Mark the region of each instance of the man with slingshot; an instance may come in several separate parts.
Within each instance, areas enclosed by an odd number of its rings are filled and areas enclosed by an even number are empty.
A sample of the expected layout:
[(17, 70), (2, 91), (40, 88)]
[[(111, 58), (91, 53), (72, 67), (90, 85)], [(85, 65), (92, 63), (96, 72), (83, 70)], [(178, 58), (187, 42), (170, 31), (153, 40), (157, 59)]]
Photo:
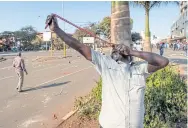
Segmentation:
[[(148, 75), (158, 70), (163, 68), (168, 65), (169, 61), (168, 59), (162, 56), (153, 53), (141, 51), (136, 51), (123, 44), (114, 44), (110, 56), (103, 55), (80, 42), (74, 38), (66, 34), (63, 30), (59, 28), (56, 16), (52, 14), (47, 17), (46, 24), (49, 25), (50, 30), (54, 31), (65, 43), (83, 55), (87, 60), (92, 62), (96, 67), (97, 71), (98, 71), (102, 78), (102, 105), (100, 114), (99, 121), (101, 128), (143, 128), (144, 116), (144, 97), (146, 84), (145, 80)], [(138, 62), (132, 63), (132, 57), (134, 56), (140, 58), (144, 60), (144, 62)]]

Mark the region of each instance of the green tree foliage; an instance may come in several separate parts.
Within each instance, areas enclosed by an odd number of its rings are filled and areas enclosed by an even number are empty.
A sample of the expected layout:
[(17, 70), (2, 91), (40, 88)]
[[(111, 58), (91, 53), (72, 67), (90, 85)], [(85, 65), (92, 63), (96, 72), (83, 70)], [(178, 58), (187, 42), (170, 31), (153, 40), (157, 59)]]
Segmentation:
[(19, 30), (14, 32), (14, 34), (17, 40), (18, 39), (22, 41), (20, 42), (24, 45), (22, 46), (25, 47), (32, 45), (31, 43), (33, 39), (34, 40), (36, 37), (37, 31), (33, 28), (35, 27), (29, 26), (25, 26), (27, 27), (24, 27)]
[(110, 39), (110, 35), (111, 25), (111, 18), (109, 17), (104, 17), (103, 19), (99, 24), (99, 28), (100, 34), (104, 35), (107, 39)]
[(141, 36), (140, 33), (134, 32), (133, 32), (131, 33), (132, 41), (134, 42), (143, 38)]
[[(105, 36), (105, 38), (110, 39), (111, 37), (111, 32), (110, 34), (111, 30), (111, 19), (108, 15), (106, 18), (105, 16), (101, 22), (100, 22), (98, 26), (99, 26), (98, 29), (101, 35)], [(133, 19), (130, 19), (130, 22), (133, 27)]]
[(187, 106), (186, 102), (187, 94), (187, 89), (185, 81), (183, 80), (175, 70), (175, 69), (170, 66), (167, 67), (151, 75), (147, 80), (147, 85), (145, 97), (145, 106), (146, 110), (145, 121), (145, 128), (156, 128), (158, 127), (163, 128), (161, 127), (170, 128), (174, 128), (182, 122), (185, 124), (186, 120)]
[(5, 31), (1, 33), (0, 32), (0, 37), (3, 38), (8, 39), (6, 38), (10, 38), (9, 37), (14, 35), (14, 33), (10, 31)]
[[(110, 39), (111, 35), (110, 33), (111, 29), (111, 19), (108, 15), (107, 17), (104, 17), (102, 21), (97, 24), (95, 23), (93, 23), (85, 27), (82, 27), (85, 29), (99, 36), (100, 35), (104, 36), (105, 38)], [(86, 37), (91, 37), (90, 35), (85, 32), (78, 29), (76, 29), (73, 35), (73, 37), (77, 39), (82, 42), (82, 38), (88, 36)], [(138, 38), (138, 33), (133, 33), (133, 38), (136, 39)], [(133, 24), (133, 20), (131, 18), (131, 24)]]
[[(81, 42), (82, 42), (83, 37), (90, 37), (92, 36), (87, 33), (78, 29), (76, 29), (73, 35), (73, 37), (77, 39)], [(99, 34), (98, 31), (98, 24), (94, 23), (91, 23), (93, 24), (89, 24), (88, 26), (83, 27), (84, 29), (88, 31), (93, 33), (94, 34), (98, 35)]]
[(57, 50), (63, 49), (63, 45), (64, 45), (62, 40), (59, 38), (58, 37), (56, 38), (53, 37), (52, 39), (53, 41), (53, 48)]

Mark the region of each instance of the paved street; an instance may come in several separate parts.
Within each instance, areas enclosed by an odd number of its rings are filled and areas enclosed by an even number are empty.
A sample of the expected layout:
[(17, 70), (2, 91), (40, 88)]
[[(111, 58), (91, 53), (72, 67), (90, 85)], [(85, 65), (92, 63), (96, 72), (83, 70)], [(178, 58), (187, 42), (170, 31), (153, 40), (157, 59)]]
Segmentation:
[[(49, 56), (49, 52), (32, 52), (24, 53), (23, 56), (25, 58), (26, 66), (29, 74), (25, 78), (23, 89), (25, 91), (21, 93), (17, 93), (16, 88), (18, 79), (15, 73), (13, 68), (11, 67), (13, 56), (8, 56), (6, 61), (0, 63), (0, 116), (0, 128), (39, 128), (51, 128), (59, 123), (64, 115), (70, 111), (73, 106), (74, 101), (76, 97), (86, 95), (94, 86), (96, 81), (99, 77), (92, 64), (86, 60), (76, 52), (72, 50), (69, 50), (67, 56), (71, 56), (73, 57), (50, 59), (49, 57), (46, 61), (39, 59), (35, 58), (40, 58), (45, 56)], [(172, 61), (174, 61), (182, 65), (186, 72), (186, 65), (187, 61), (186, 57), (182, 55), (183, 51), (175, 51), (167, 50), (164, 55)], [(64, 53), (62, 51), (54, 53), (54, 57), (59, 57)], [(158, 52), (156, 49), (154, 52)]]
[[(71, 57), (58, 59), (54, 59), (47, 61), (34, 60), (38, 56), (49, 56), (49, 53), (45, 52), (34, 52), (24, 53), (23, 56), (25, 60), (29, 75), (25, 76), (24, 86), (23, 87), (24, 92), (20, 93), (17, 93), (16, 88), (18, 79), (15, 73), (13, 68), (11, 66), (13, 57), (9, 56), (8, 60), (0, 63), (0, 105), (0, 128), (17, 128), (15, 127), (24, 128), (36, 128), (41, 127), (48, 128), (46, 127), (52, 128), (52, 126), (57, 125), (62, 117), (72, 109), (75, 98), (76, 97), (87, 94), (95, 85), (95, 81), (98, 80), (98, 74), (94, 70), (91, 64), (82, 57), (78, 57), (78, 53), (73, 51), (69, 51), (67, 56), (73, 56)], [(62, 51), (55, 54), (57, 57), (64, 53)]]
[[(187, 79), (187, 57), (183, 54), (185, 54), (185, 52), (181, 50), (179, 51), (174, 51), (170, 49), (165, 49), (164, 56), (168, 58), (170, 61), (171, 62), (172, 62), (178, 66), (180, 67), (181, 71), (180, 73), (181, 75), (186, 77)], [(153, 52), (158, 53), (159, 53), (159, 50), (154, 49)]]

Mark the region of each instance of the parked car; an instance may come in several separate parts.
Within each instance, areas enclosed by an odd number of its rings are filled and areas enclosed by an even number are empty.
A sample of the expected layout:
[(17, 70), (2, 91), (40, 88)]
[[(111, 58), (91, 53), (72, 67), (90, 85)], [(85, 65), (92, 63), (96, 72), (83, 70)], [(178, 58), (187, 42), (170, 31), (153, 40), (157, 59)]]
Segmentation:
[(11, 48), (11, 51), (16, 52), (18, 51), (18, 48), (14, 46), (14, 47)]

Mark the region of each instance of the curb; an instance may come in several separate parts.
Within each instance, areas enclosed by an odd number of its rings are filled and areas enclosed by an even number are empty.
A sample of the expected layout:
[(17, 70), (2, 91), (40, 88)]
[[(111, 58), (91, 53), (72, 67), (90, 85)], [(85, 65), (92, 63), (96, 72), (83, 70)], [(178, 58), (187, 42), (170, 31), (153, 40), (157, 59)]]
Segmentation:
[[(62, 119), (61, 123), (57, 126), (54, 128), (59, 128), (59, 126), (60, 126), (68, 119), (76, 113), (79, 109), (77, 109), (72, 111), (71, 111), (65, 115)], [(86, 104), (92, 100), (93, 99), (89, 99), (88, 101), (86, 101), (85, 105)]]
[(71, 111), (65, 115), (62, 119), (62, 120), (60, 124), (57, 124), (59, 125), (54, 128), (59, 128), (65, 121), (75, 114), (78, 110), (78, 109)]

